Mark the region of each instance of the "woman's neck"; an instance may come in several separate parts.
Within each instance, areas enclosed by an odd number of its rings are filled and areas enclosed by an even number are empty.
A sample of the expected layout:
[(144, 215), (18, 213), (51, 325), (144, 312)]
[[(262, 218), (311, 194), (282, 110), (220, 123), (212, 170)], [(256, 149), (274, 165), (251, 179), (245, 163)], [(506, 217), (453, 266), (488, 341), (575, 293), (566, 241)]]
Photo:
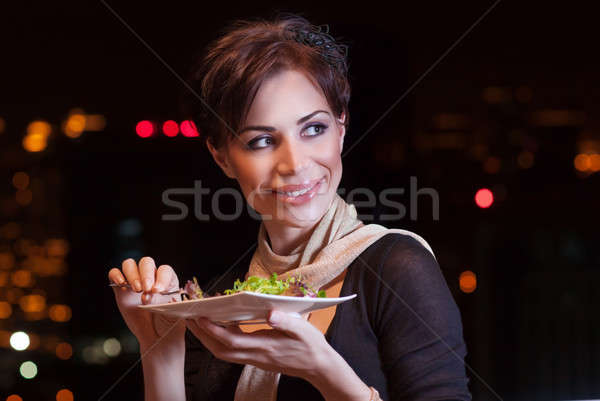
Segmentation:
[(287, 256), (302, 243), (307, 241), (318, 223), (316, 221), (312, 226), (302, 227), (292, 227), (283, 225), (275, 221), (263, 221), (267, 234), (267, 240), (269, 243), (273, 252), (278, 255)]

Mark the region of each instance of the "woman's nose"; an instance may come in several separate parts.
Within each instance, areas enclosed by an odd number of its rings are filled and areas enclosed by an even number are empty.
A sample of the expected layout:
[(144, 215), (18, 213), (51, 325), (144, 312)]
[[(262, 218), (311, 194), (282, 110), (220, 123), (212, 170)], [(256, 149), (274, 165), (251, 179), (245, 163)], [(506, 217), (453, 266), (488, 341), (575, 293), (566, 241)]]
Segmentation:
[(307, 166), (308, 158), (303, 145), (292, 140), (285, 140), (281, 145), (278, 159), (277, 168), (280, 175), (295, 175), (299, 173)]

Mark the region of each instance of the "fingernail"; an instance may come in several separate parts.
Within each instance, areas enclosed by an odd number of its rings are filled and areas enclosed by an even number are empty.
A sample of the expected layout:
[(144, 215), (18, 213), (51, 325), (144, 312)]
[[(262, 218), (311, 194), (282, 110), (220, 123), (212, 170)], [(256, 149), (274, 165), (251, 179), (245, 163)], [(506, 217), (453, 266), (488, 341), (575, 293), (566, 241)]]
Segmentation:
[(152, 283), (150, 279), (145, 279), (144, 282), (144, 288), (146, 291), (150, 291), (152, 288)]
[(134, 280), (133, 286), (135, 291), (138, 292), (142, 290), (142, 286), (140, 280), (136, 279), (137, 280)]

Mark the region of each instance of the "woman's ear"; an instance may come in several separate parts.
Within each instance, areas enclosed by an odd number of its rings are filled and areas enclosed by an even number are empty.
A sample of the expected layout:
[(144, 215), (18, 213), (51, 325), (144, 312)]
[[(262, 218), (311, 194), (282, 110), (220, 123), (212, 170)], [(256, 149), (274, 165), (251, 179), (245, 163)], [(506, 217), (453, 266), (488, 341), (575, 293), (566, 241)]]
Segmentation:
[(226, 149), (226, 145), (222, 146), (220, 149), (216, 149), (208, 138), (206, 140), (206, 145), (216, 163), (217, 163), (226, 175), (228, 178), (236, 179), (236, 176), (229, 160), (228, 155)]
[(343, 112), (338, 120), (338, 122), (341, 124), (340, 129), (340, 136), (339, 140), (340, 142), (339, 146), (340, 152), (342, 151), (343, 147), (344, 139), (346, 131), (346, 128), (344, 124), (346, 117), (345, 112)]

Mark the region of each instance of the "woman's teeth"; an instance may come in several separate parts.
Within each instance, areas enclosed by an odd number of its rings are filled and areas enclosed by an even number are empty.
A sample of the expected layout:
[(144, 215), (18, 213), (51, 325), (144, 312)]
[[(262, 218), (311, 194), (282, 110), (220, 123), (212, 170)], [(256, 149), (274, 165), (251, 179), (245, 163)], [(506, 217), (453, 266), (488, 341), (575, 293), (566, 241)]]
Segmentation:
[(275, 191), (277, 192), (284, 195), (292, 197), (296, 197), (301, 195), (309, 191), (312, 187), (308, 188), (305, 188), (307, 189), (291, 192), (287, 192)]

